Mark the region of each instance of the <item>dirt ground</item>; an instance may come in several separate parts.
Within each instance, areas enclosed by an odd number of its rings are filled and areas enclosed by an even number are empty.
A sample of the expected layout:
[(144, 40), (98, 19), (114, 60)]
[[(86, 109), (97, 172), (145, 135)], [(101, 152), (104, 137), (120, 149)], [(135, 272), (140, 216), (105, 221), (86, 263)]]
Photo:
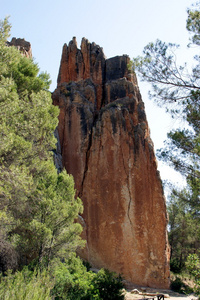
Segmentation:
[[(169, 294), (164, 294), (164, 299), (167, 300), (194, 300), (199, 299), (193, 295), (188, 295), (190, 296), (182, 295), (177, 293)], [(144, 295), (146, 294), (140, 295), (136, 294), (132, 294), (129, 292), (127, 292), (125, 296), (125, 300), (135, 300), (153, 298), (156, 300), (158, 298), (154, 295)]]
[(132, 300), (147, 299), (149, 298), (157, 300), (157, 295), (161, 294), (164, 295), (164, 300), (196, 300), (199, 298), (193, 295), (185, 295), (174, 292), (170, 290), (155, 289), (139, 287), (130, 287), (130, 286), (126, 288), (125, 293), (125, 300)]

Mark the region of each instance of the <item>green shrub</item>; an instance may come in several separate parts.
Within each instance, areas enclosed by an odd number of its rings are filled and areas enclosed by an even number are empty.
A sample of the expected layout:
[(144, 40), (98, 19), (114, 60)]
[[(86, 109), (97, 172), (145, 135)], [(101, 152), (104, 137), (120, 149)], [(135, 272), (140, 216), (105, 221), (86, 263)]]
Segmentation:
[(180, 260), (177, 258), (173, 258), (172, 260), (171, 258), (170, 265), (170, 270), (175, 273), (178, 274), (182, 271), (183, 266), (180, 265)]
[[(81, 259), (74, 257), (72, 257), (65, 262), (66, 263), (58, 262), (53, 266), (53, 273), (55, 277), (55, 284), (52, 290), (52, 295), (57, 299), (66, 299), (73, 300), (86, 299), (88, 292), (93, 287), (90, 287), (93, 275), (94, 276), (92, 272), (87, 272), (86, 268), (83, 265)], [(95, 299), (97, 298), (92, 298)]]
[[(190, 254), (187, 259), (186, 263), (186, 267), (188, 271), (193, 277), (195, 283), (195, 287), (194, 290), (197, 295), (200, 296), (200, 259), (197, 254)], [(199, 298), (200, 300), (200, 297)]]
[(122, 290), (123, 286), (121, 277), (112, 272), (102, 269), (96, 274), (92, 272), (87, 270), (80, 258), (78, 258), (73, 255), (64, 263), (56, 261), (52, 267), (52, 273), (55, 278), (55, 284), (52, 290), (52, 295), (56, 300), (60, 299), (77, 300), (96, 300), (107, 299), (105, 300), (114, 299), (112, 300), (124, 299), (124, 296), (122, 294)]
[(6, 277), (0, 276), (0, 300), (30, 300), (28, 299), (35, 300), (51, 300), (50, 293), (54, 283), (50, 280), (50, 276), (47, 271), (37, 272), (38, 271), (31, 272), (28, 268), (24, 268), (21, 272), (17, 272), (14, 274), (9, 273)]
[(113, 300), (124, 299), (122, 292), (123, 285), (121, 277), (110, 271), (102, 269), (96, 274), (87, 270), (80, 258), (75, 257), (73, 253), (65, 262), (61, 262), (59, 259), (55, 259), (48, 268), (40, 264), (40, 269), (38, 264), (32, 264), (22, 270), (12, 274), (11, 272), (6, 276), (0, 275), (0, 300), (48, 300), (53, 299), (57, 300), (61, 299), (74, 300), (102, 300), (100, 299)]
[[(192, 287), (190, 285), (189, 279), (187, 274), (184, 274), (184, 277), (183, 274), (179, 276), (174, 277), (176, 278), (171, 281), (171, 289), (176, 292), (186, 294), (190, 294), (194, 292)], [(183, 278), (185, 279), (182, 279)]]
[(181, 279), (180, 277), (176, 277), (174, 281), (173, 279), (171, 282), (171, 286), (170, 286), (173, 291), (181, 293), (183, 290), (184, 284)]
[(95, 292), (97, 290), (99, 293), (100, 299), (111, 300), (117, 300), (124, 299), (124, 296), (122, 292), (123, 286), (122, 279), (120, 275), (118, 276), (113, 272), (108, 271), (110, 270), (101, 269), (96, 275), (93, 280), (94, 288)]

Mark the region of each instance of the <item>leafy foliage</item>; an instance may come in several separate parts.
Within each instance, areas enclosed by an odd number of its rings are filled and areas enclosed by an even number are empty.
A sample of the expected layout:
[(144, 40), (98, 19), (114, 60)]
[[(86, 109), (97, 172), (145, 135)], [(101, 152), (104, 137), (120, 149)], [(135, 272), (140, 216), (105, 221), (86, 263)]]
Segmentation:
[(96, 274), (92, 272), (87, 270), (80, 259), (75, 257), (76, 256), (72, 256), (63, 263), (56, 263), (53, 273), (55, 278), (55, 285), (52, 291), (53, 296), (57, 299), (82, 300), (87, 300), (94, 299), (98, 300), (103, 299), (107, 300), (109, 299), (114, 300), (121, 299), (125, 299), (122, 290), (123, 286), (122, 282), (122, 278), (114, 273), (107, 270), (102, 269)]
[(154, 93), (149, 95), (158, 102), (161, 101), (165, 103), (173, 103), (179, 101), (184, 101), (190, 94), (191, 90), (195, 91), (199, 89), (198, 82), (198, 78), (190, 78), (187, 69), (187, 65), (183, 66), (177, 66), (175, 52), (180, 46), (175, 44), (170, 43), (168, 44), (159, 40), (154, 43), (150, 43), (143, 49), (144, 57), (138, 57), (133, 60), (133, 67), (140, 73), (142, 80), (145, 80), (151, 83), (153, 88)]
[(200, 45), (200, 17), (199, 6), (199, 2), (197, 2), (196, 5), (193, 5), (194, 9), (188, 9), (188, 13), (187, 26), (186, 26), (189, 32), (193, 35), (191, 39), (193, 44), (198, 45)]
[(194, 278), (195, 282), (195, 291), (199, 296), (200, 294), (200, 260), (197, 254), (190, 254), (188, 257), (186, 262), (187, 268), (190, 273)]
[(180, 277), (176, 277), (176, 279), (171, 282), (170, 288), (174, 291), (180, 293), (182, 293), (183, 292), (184, 284), (181, 279)]
[(36, 271), (32, 272), (25, 268), (22, 272), (17, 272), (14, 274), (8, 274), (8, 276), (4, 277), (1, 276), (0, 281), (0, 300), (8, 300), (12, 299), (19, 300), (51, 300), (50, 293), (53, 283), (50, 279), (50, 275), (44, 270), (43, 272)]
[(106, 299), (104, 300), (110, 299), (110, 300), (114, 299), (117, 300), (124, 299), (124, 296), (122, 292), (123, 285), (121, 276), (117, 276), (114, 272), (111, 272), (108, 270), (101, 269), (93, 279), (94, 287), (95, 290), (99, 291), (100, 300), (101, 299)]
[(94, 290), (94, 286), (92, 285), (92, 281), (95, 274), (91, 272), (87, 272), (86, 268), (83, 265), (82, 261), (74, 256), (71, 256), (63, 263), (57, 261), (53, 267), (53, 272), (55, 279), (55, 283), (54, 287), (52, 291), (52, 295), (57, 299), (68, 299), (72, 300), (79, 299), (100, 299), (97, 292)]
[[(177, 64), (175, 50), (180, 46), (173, 44), (167, 44), (159, 40), (154, 43), (148, 44), (144, 49), (144, 57), (138, 57), (133, 60), (133, 68), (137, 70), (141, 76), (142, 80), (146, 80), (152, 84), (153, 94), (151, 93), (151, 97), (160, 105), (164, 105), (173, 117), (179, 116), (188, 124), (187, 128), (174, 130), (168, 134), (168, 140), (165, 148), (159, 152), (160, 157), (175, 167), (175, 169), (187, 175), (191, 175), (200, 178), (199, 164), (200, 148), (200, 66), (199, 62), (200, 56), (195, 56), (196, 65), (190, 74), (187, 68), (187, 63), (183, 66), (178, 66)], [(196, 11), (188, 10), (188, 14), (187, 27), (191, 32), (195, 34), (192, 39), (193, 43), (198, 44), (199, 33), (197, 29), (199, 20), (199, 11), (200, 3), (198, 3)]]
[[(54, 137), (54, 131), (58, 122), (58, 108), (52, 105), (51, 93), (47, 91), (50, 76), (44, 73), (38, 75), (39, 67), (30, 59), (25, 57), (14, 47), (7, 47), (6, 40), (9, 34), (10, 25), (8, 19), (4, 19), (0, 32), (0, 66), (1, 70), (0, 81), (0, 204), (0, 240), (12, 253), (13, 267), (17, 259), (19, 266), (25, 265), (34, 260), (44, 260), (48, 263), (55, 257), (67, 256), (69, 252), (76, 250), (77, 246), (84, 245), (79, 236), (82, 227), (73, 221), (83, 209), (80, 199), (75, 199), (75, 195), (73, 178), (64, 171), (57, 175), (53, 160), (53, 151), (56, 141)], [(1, 269), (5, 273), (7, 260), (4, 254)]]
[(9, 19), (8, 15), (4, 20), (0, 20), (0, 42), (1, 44), (5, 44), (7, 41), (10, 35), (11, 25), (8, 20)]
[(112, 299), (110, 300), (124, 299), (124, 296), (122, 292), (122, 286), (123, 288), (121, 277), (112, 272), (101, 269), (98, 274), (86, 270), (81, 260), (72, 254), (63, 262), (55, 258), (51, 263), (48, 268), (43, 268), (35, 266), (24, 267), (22, 271), (19, 271), (13, 274), (9, 273), (4, 277), (0, 276), (0, 299), (4, 300), (11, 299), (30, 299), (41, 300), (54, 299), (83, 300), (93, 300)]
[(188, 274), (180, 275), (176, 275), (175, 277), (173, 273), (172, 275), (170, 288), (174, 291), (182, 294), (191, 295), (193, 292), (194, 294), (193, 283), (188, 277)]
[(200, 230), (199, 217), (197, 213), (196, 209), (191, 210), (191, 202), (190, 194), (186, 189), (179, 192), (174, 189), (169, 200), (168, 206), (169, 220), (169, 239), (171, 247), (171, 270), (176, 273), (179, 273), (185, 266), (185, 262), (189, 254), (194, 252), (199, 253), (200, 240), (199, 238), (200, 234)]

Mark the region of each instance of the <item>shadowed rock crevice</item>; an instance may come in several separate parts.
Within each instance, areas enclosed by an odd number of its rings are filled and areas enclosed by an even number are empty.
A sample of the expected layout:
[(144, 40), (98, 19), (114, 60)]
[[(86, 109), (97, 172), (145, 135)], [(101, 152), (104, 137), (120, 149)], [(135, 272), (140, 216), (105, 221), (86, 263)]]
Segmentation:
[(54, 104), (59, 106), (60, 110), (58, 130), (62, 153), (62, 162), (68, 173), (72, 174), (75, 181), (76, 195), (81, 197), (84, 205), (84, 212), (79, 221), (83, 226), (83, 236), (87, 241), (87, 247), (78, 253), (83, 259), (88, 260), (93, 267), (99, 268), (103, 267), (121, 274), (127, 280), (135, 284), (147, 286), (165, 288), (169, 288), (169, 247), (167, 237), (167, 224), (166, 205), (153, 147), (151, 139), (144, 106), (137, 83), (136, 74), (131, 74), (128, 69), (129, 57), (125, 55), (106, 59), (101, 47), (83, 38), (81, 44), (81, 49), (77, 48), (76, 38), (74, 38), (68, 45), (64, 44), (58, 78), (58, 85), (52, 96)]
[(98, 114), (94, 115), (93, 126), (92, 124), (91, 130), (89, 134), (88, 141), (88, 149), (86, 151), (85, 167), (84, 170), (83, 177), (79, 193), (78, 192), (78, 197), (80, 197), (81, 199), (82, 195), (84, 186), (84, 182), (87, 175), (89, 159), (90, 157), (90, 152), (92, 145), (93, 133), (95, 126), (96, 123), (98, 118)]
[[(125, 175), (126, 173), (127, 179), (126, 178), (127, 182), (127, 187), (129, 196), (128, 201), (128, 206), (127, 213), (128, 219), (131, 225), (131, 228), (133, 228), (132, 220), (131, 220), (130, 216), (130, 212), (131, 202), (132, 200), (130, 188), (131, 184), (130, 184), (129, 169), (127, 172), (127, 169), (125, 165), (125, 161), (123, 153), (123, 150), (121, 146), (120, 147), (122, 155), (123, 164)], [(128, 162), (128, 166), (129, 168), (130, 157), (130, 153), (129, 151)]]

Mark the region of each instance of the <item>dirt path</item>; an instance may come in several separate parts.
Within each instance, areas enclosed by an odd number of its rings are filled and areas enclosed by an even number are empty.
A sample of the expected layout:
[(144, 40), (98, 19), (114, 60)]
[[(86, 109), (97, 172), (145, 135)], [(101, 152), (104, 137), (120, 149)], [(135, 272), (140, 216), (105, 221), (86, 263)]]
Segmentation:
[(135, 300), (153, 298), (156, 300), (157, 300), (156, 294), (157, 295), (161, 294), (164, 295), (164, 300), (196, 300), (199, 298), (193, 295), (185, 295), (174, 292), (170, 290), (154, 289), (150, 288), (136, 287), (130, 287), (130, 286), (126, 289), (125, 294), (125, 300)]
[[(170, 299), (168, 300), (197, 300), (198, 298), (193, 295), (191, 295), (187, 296), (175, 293), (173, 294), (175, 295), (164, 294), (164, 299), (166, 300)], [(129, 292), (127, 292), (125, 296), (125, 300), (135, 300), (144, 299), (153, 298), (153, 296), (155, 300), (158, 298), (156, 296), (140, 295), (132, 294)]]

